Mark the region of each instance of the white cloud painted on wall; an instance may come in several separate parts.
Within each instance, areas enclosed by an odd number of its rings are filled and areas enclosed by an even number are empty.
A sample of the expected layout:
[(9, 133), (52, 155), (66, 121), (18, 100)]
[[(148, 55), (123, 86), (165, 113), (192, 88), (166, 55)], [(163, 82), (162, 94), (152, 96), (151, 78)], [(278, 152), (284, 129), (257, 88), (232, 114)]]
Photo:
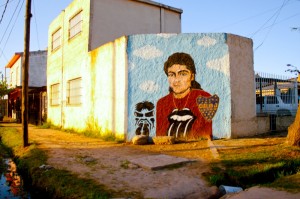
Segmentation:
[(147, 60), (159, 57), (163, 55), (163, 52), (155, 47), (156, 46), (153, 46), (147, 45), (143, 47), (135, 50), (133, 51), (133, 55), (138, 56), (136, 57), (140, 57)]
[(176, 36), (178, 34), (172, 33), (161, 33), (157, 34), (157, 36), (165, 38), (168, 38)]
[(148, 80), (140, 84), (139, 88), (145, 92), (150, 93), (152, 93), (159, 90), (159, 85), (157, 85), (154, 81)]
[(224, 74), (229, 76), (229, 54), (226, 55), (219, 59), (211, 60), (206, 63), (207, 67), (224, 73)]
[(217, 41), (214, 39), (210, 37), (206, 36), (202, 38), (197, 41), (197, 44), (201, 46), (207, 47), (215, 45)]

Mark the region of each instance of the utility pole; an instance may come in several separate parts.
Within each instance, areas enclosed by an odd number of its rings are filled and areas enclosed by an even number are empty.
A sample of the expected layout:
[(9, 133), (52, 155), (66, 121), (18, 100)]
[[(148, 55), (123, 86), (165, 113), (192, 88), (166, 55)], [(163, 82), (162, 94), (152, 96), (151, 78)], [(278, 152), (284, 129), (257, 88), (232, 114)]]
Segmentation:
[(22, 65), (22, 116), (22, 120), (23, 140), (23, 147), (25, 147), (29, 146), (28, 137), (28, 83), (29, 59), (29, 54), (30, 34), (30, 29), (31, 11), (31, 0), (26, 0), (25, 24), (25, 28), (24, 33), (25, 33), (24, 40), (24, 59)]

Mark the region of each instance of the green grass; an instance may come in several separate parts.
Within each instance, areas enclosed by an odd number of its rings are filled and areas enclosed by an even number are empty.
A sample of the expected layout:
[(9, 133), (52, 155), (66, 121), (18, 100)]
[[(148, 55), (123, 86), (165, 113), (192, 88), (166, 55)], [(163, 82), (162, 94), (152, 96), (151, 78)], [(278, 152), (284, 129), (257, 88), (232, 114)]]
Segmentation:
[(103, 186), (90, 179), (86, 179), (80, 178), (76, 175), (64, 170), (53, 169), (47, 170), (38, 168), (42, 165), (46, 164), (47, 156), (45, 152), (37, 148), (36, 143), (30, 143), (30, 146), (25, 148), (22, 147), (22, 136), (20, 132), (13, 128), (0, 127), (0, 134), (2, 138), (2, 143), (0, 147), (1, 154), (6, 154), (12, 156), (14, 153), (14, 160), (17, 165), (19, 173), (34, 186), (35, 190), (39, 189), (42, 192), (47, 192), (50, 198), (81, 198), (85, 199), (102, 198), (109, 198), (113, 196), (115, 197), (119, 195), (119, 194), (107, 189)]
[(71, 133), (83, 135), (88, 137), (97, 138), (98, 138), (104, 141), (108, 141), (120, 143), (124, 142), (124, 139), (119, 138), (113, 133), (107, 130), (105, 130), (103, 131), (100, 127), (96, 127), (99, 129), (97, 130), (88, 126), (84, 131), (78, 131), (75, 129), (64, 129), (60, 127), (58, 127), (48, 122), (49, 123), (43, 123), (43, 125), (38, 126), (38, 128), (45, 129), (53, 129), (63, 131), (69, 133)]
[(214, 141), (215, 145), (228, 146), (218, 149), (221, 161), (212, 163), (212, 167), (211, 172), (205, 174), (205, 176), (210, 183), (217, 186), (224, 185), (235, 186), (239, 186), (243, 188), (247, 188), (258, 185), (283, 189), (292, 192), (300, 192), (300, 148), (289, 146), (285, 144), (285, 137), (276, 136), (274, 134), (269, 137), (235, 139), (229, 141), (225, 140), (218, 140)]

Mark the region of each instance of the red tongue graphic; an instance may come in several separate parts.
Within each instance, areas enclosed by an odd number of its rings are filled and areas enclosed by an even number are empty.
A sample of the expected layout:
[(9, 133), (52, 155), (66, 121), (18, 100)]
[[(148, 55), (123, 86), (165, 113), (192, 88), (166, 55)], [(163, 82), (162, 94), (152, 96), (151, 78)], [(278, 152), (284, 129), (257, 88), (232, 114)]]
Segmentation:
[(218, 108), (219, 101), (219, 97), (215, 94), (213, 96), (209, 97), (205, 97), (201, 96), (197, 97), (197, 104), (200, 112), (206, 121), (211, 121), (214, 116), (215, 115)]

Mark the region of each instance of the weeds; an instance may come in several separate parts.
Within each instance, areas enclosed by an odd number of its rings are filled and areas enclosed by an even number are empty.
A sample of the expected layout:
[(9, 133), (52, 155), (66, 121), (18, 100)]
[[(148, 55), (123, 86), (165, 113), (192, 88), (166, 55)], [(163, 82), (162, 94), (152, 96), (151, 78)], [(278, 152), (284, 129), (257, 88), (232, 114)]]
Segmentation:
[(39, 168), (41, 165), (46, 164), (47, 156), (45, 152), (37, 148), (35, 144), (31, 143), (30, 147), (24, 148), (22, 146), (22, 134), (15, 129), (11, 128), (5, 128), (1, 127), (2, 143), (0, 147), (1, 155), (3, 150), (7, 151), (10, 147), (11, 149), (10, 155), (14, 154), (14, 162), (16, 162), (18, 169), (18, 171), (27, 182), (27, 184), (32, 184), (35, 190), (39, 190), (41, 193), (46, 194), (51, 198), (110, 198), (112, 195), (112, 193), (117, 194), (110, 190), (108, 190), (103, 186), (98, 184), (94, 181), (90, 179), (84, 179), (80, 178), (76, 175), (69, 172), (65, 170), (61, 170), (53, 168), (49, 170), (46, 170)]
[(120, 166), (122, 167), (120, 168), (128, 169), (129, 167), (130, 162), (128, 160), (124, 160), (122, 161)]
[(42, 123), (44, 124), (38, 127), (44, 129), (45, 129), (49, 128), (66, 132), (68, 133), (81, 134), (85, 136), (94, 138), (98, 138), (104, 141), (110, 141), (119, 143), (124, 142), (124, 138), (117, 137), (114, 133), (108, 130), (104, 130), (103, 132), (102, 128), (97, 126), (97, 125), (93, 127), (92, 128), (90, 123), (85, 130), (79, 130), (70, 128), (64, 129), (60, 127), (56, 126), (51, 123)]
[[(285, 137), (281, 137), (271, 138), (266, 137), (262, 138), (249, 138), (230, 140), (230, 143), (222, 140), (217, 140), (213, 142), (217, 145), (227, 146), (218, 149), (221, 158), (221, 162), (216, 162), (212, 164), (212, 168), (210, 173), (206, 173), (205, 176), (210, 183), (217, 186), (222, 185), (239, 186), (245, 188), (257, 185), (272, 186), (280, 188), (283, 187), (288, 190), (299, 192), (300, 190), (299, 176), (300, 162), (300, 149), (297, 147), (291, 147), (284, 144), (285, 140)], [(281, 182), (288, 182), (284, 179), (289, 179), (289, 183), (285, 183), (285, 185), (278, 183)], [(294, 183), (290, 183), (290, 182), (294, 181)]]

